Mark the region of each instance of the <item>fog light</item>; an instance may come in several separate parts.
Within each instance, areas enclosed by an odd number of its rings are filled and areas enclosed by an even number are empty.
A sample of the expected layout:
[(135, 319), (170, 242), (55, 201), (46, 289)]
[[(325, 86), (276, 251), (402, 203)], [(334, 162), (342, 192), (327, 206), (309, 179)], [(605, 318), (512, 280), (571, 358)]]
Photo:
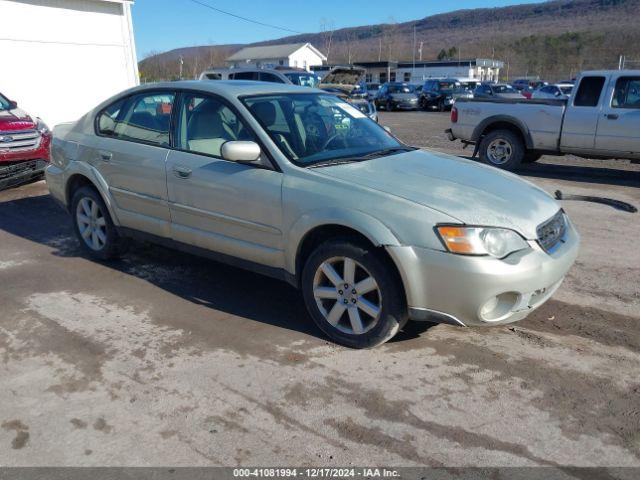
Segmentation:
[(479, 315), (482, 320), (489, 322), (499, 321), (509, 316), (519, 301), (520, 295), (515, 292), (506, 292), (493, 297), (485, 302), (480, 309)]

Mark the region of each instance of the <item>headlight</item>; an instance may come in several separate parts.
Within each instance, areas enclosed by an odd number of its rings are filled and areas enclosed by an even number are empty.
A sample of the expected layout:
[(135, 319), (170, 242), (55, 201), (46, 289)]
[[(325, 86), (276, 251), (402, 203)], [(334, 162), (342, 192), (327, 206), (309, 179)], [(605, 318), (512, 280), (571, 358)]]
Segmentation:
[(439, 226), (437, 231), (444, 245), (449, 252), (458, 254), (471, 255), (489, 255), (501, 259), (512, 253), (529, 247), (528, 243), (518, 234), (512, 230), (500, 228), (484, 227)]
[(40, 119), (38, 119), (37, 122), (36, 129), (42, 134), (46, 134), (50, 131), (47, 125)]

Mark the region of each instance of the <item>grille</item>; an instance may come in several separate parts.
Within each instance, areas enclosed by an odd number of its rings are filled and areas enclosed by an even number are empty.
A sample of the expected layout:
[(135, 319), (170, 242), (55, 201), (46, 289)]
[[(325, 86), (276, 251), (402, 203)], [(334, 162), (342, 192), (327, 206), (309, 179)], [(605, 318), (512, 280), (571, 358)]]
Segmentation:
[(0, 132), (0, 152), (18, 152), (31, 150), (35, 149), (39, 146), (41, 138), (40, 133), (36, 130), (26, 130), (28, 131), (8, 132)]
[(566, 222), (564, 213), (561, 209), (557, 214), (537, 227), (537, 231), (538, 241), (542, 248), (547, 252), (553, 249), (563, 238), (566, 230)]

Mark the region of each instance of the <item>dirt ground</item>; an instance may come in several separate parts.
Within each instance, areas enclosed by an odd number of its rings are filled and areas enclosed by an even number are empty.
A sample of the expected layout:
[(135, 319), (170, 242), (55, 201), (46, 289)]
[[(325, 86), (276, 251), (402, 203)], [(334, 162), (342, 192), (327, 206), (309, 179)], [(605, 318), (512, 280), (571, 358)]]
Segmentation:
[[(166, 249), (137, 244), (123, 260), (103, 265), (81, 256), (66, 213), (53, 203), (43, 182), (0, 192), (0, 466), (34, 465), (233, 465), (544, 466), (640, 466), (640, 248), (640, 214), (628, 214), (604, 205), (572, 201), (562, 202), (583, 237), (580, 257), (556, 296), (522, 323), (496, 328), (471, 328), (411, 323), (391, 342), (374, 350), (354, 351), (329, 343), (308, 318), (298, 292), (284, 283)], [(547, 190), (612, 197), (640, 206), (640, 164), (547, 157), (520, 173)], [(470, 154), (444, 138), (448, 115), (422, 112), (381, 113), (381, 122), (408, 143), (461, 155)]]

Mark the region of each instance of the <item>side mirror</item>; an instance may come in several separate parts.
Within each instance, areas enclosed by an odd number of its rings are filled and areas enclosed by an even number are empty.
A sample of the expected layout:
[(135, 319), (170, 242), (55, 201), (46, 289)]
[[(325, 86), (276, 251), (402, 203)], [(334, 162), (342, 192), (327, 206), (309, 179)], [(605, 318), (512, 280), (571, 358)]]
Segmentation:
[(556, 91), (554, 95), (557, 97), (561, 96), (561, 93), (558, 91)]
[(16, 101), (9, 101), (9, 110), (18, 108), (18, 105)]
[(387, 133), (391, 134), (392, 132), (391, 133), (391, 128), (387, 126), (382, 126), (382, 127)]
[(221, 155), (226, 160), (237, 162), (244, 162), (251, 163), (256, 162), (260, 159), (261, 153), (260, 145), (252, 141), (226, 141), (221, 148)]

